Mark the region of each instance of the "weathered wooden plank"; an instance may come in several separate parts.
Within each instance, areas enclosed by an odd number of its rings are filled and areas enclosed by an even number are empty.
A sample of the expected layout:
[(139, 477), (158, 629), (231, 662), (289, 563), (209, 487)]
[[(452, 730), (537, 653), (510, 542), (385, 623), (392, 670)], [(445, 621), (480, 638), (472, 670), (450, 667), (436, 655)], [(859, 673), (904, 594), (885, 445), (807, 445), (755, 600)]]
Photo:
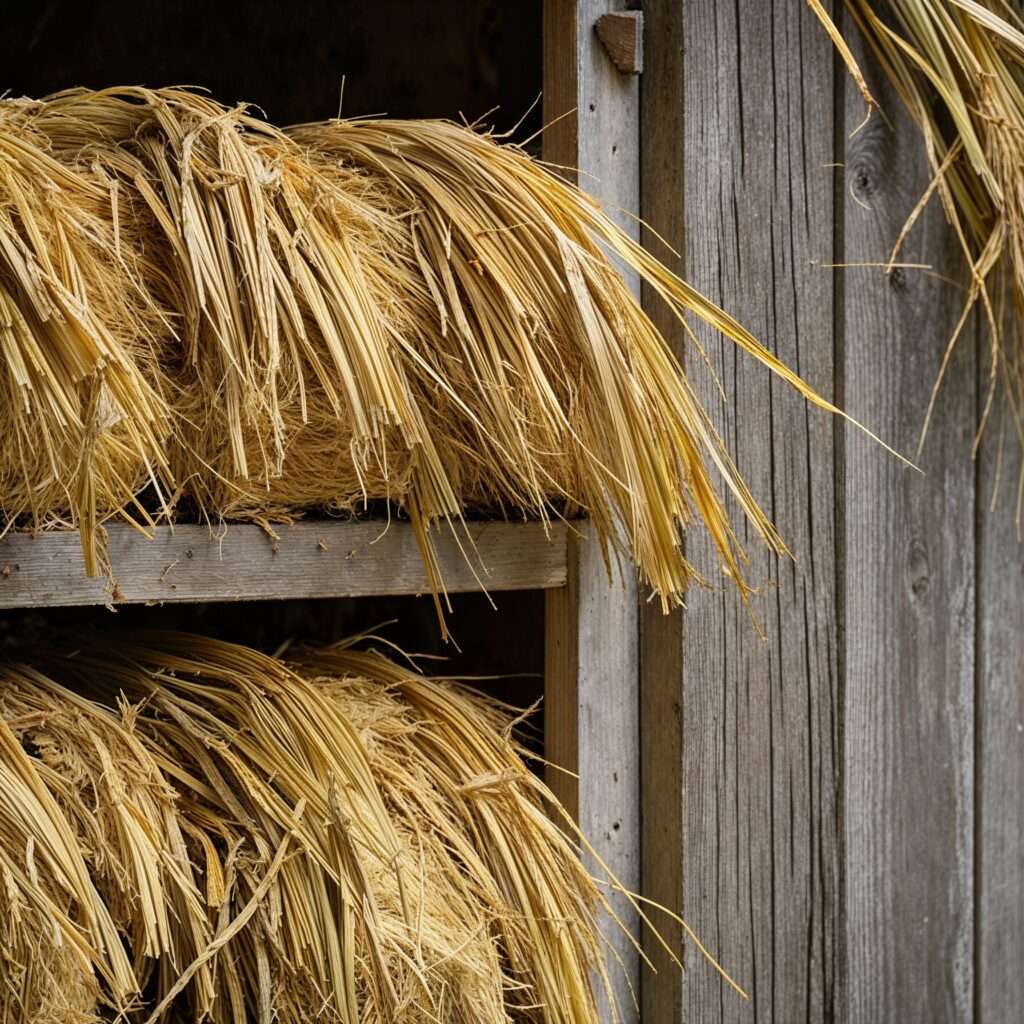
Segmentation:
[[(110, 525), (108, 548), (115, 585), (110, 580), (86, 578), (78, 533), (10, 534), (0, 541), (0, 608), (163, 602), (260, 600), (424, 593), (429, 585), (412, 529), (407, 523), (310, 521), (278, 528), (276, 541), (255, 525), (230, 525), (215, 530), (196, 525), (157, 528), (151, 541), (127, 525)], [(552, 525), (547, 534), (541, 523), (469, 523), (467, 536), (438, 531), (437, 544), (444, 582), (449, 592), (478, 590), (483, 586), (492, 591), (562, 587), (566, 581), (566, 525)]]
[(1019, 1018), (1024, 1008), (1024, 758), (1024, 549), (1014, 525), (1016, 486), (1021, 468), (1021, 454), (1014, 439), (1007, 437), (1001, 459), (998, 421), (985, 437), (978, 464), (977, 625), (977, 801), (977, 864), (976, 923), (977, 1005), (976, 1024), (994, 1024)]
[[(550, 672), (545, 681), (546, 741), (555, 761), (580, 775), (576, 792), (565, 793), (566, 779), (551, 778), (577, 806), (579, 823), (599, 854), (626, 887), (635, 891), (639, 885), (640, 822), (639, 817), (638, 642), (635, 576), (630, 568), (610, 585), (598, 546), (587, 527), (572, 560), (576, 575), (567, 591), (549, 592), (547, 622)], [(581, 184), (605, 203), (609, 211), (635, 210), (639, 207), (638, 80), (618, 73), (596, 36), (595, 22), (603, 14), (626, 7), (624, 3), (601, 0), (546, 0), (544, 15), (544, 122), (552, 126), (543, 135), (543, 157), (552, 163), (581, 171)], [(608, 960), (614, 984), (613, 998), (625, 1023), (637, 1020), (634, 999), (639, 979), (638, 956), (629, 938), (607, 919), (601, 924), (609, 944)], [(636, 915), (619, 895), (611, 896), (616, 911), (631, 932), (637, 929)], [(602, 995), (602, 1020), (612, 1020), (612, 1009)], [(637, 227), (622, 215), (624, 226), (635, 233)]]
[[(765, 630), (761, 640), (704, 538), (688, 535), (688, 551), (720, 591), (690, 595), (683, 650), (683, 915), (751, 997), (743, 1003), (696, 954), (687, 953), (683, 1021), (823, 1021), (838, 1018), (837, 935), (839, 916), (839, 683), (836, 641), (834, 425), (729, 344), (702, 329), (701, 338), (726, 395), (724, 403), (699, 358), (689, 359), (688, 369), (741, 472), (794, 551), (794, 561), (771, 558), (744, 523), (737, 526), (750, 556), (748, 579), (762, 585), (749, 610)], [(833, 392), (835, 302), (832, 273), (811, 264), (833, 259), (833, 60), (827, 40), (804, 3), (728, 2), (684, 5), (685, 264), (689, 281), (726, 307), (825, 396)]]
[[(925, 475), (906, 469), (862, 436), (848, 430), (845, 439), (845, 683), (843, 735), (846, 877), (846, 970), (850, 1024), (886, 1021), (955, 1024), (972, 1020), (974, 662), (975, 658), (975, 500), (971, 445), (975, 421), (974, 348), (969, 338), (954, 357), (920, 463)], [(914, 452), (945, 345), (957, 318), (963, 293), (933, 275), (900, 268), (888, 276), (872, 268), (845, 271), (844, 353), (845, 407), (901, 451)], [(893, 125), (876, 116), (845, 146), (845, 262), (885, 260), (902, 224), (931, 178), (919, 136), (871, 60), (861, 54), (870, 85)], [(902, 260), (929, 263), (937, 274), (958, 279), (963, 269), (941, 210), (933, 203), (904, 247)], [(854, 84), (843, 84), (848, 131), (863, 120), (864, 102)]]
[[(679, 609), (665, 616), (657, 601), (640, 603), (641, 806), (642, 834), (641, 855), (641, 892), (648, 899), (679, 914), (683, 913), (682, 766), (683, 722), (682, 693), (683, 613)], [(683, 121), (683, 5), (676, 0), (656, 0), (645, 4), (644, 57), (645, 71), (641, 79), (641, 218), (648, 229), (642, 231), (642, 242), (678, 273), (683, 273), (681, 254), (684, 246)], [(652, 934), (644, 932), (644, 950), (655, 970), (641, 972), (642, 1021), (679, 1023), (682, 1010), (682, 973)], [(685, 330), (652, 289), (643, 288), (644, 308), (680, 359), (684, 359)], [(654, 914), (663, 937), (672, 949), (684, 954), (682, 928), (667, 917)]]

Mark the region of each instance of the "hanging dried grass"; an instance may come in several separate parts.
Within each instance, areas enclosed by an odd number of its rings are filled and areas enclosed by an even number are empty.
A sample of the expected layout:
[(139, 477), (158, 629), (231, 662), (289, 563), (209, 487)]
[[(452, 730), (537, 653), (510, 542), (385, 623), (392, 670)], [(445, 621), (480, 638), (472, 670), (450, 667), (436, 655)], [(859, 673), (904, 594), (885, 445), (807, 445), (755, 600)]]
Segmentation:
[(765, 543), (780, 553), (785, 547), (743, 482), (677, 363), (616, 267), (633, 269), (681, 318), (696, 315), (742, 347), (818, 405), (835, 411), (723, 312), (671, 273), (615, 225), (593, 201), (512, 146), (474, 130), (443, 122), (335, 121), (281, 132), (247, 112), (182, 89), (125, 88), (93, 92), (76, 90), (17, 108), (63, 167), (89, 168), (117, 197), (106, 232), (142, 240), (145, 294), (178, 334), (155, 370), (140, 365), (139, 376), (156, 379), (174, 408), (173, 434), (164, 446), (177, 483), (207, 518), (285, 520), (313, 507), (355, 512), (377, 499), (403, 508), (416, 530), (435, 594), (444, 590), (429, 530), (439, 521), (454, 527), (468, 509), (547, 518), (583, 512), (593, 520), (607, 556), (621, 543), (667, 608), (699, 577), (682, 553), (682, 530), (702, 522), (716, 544), (724, 571), (744, 592), (743, 557), (713, 479), (712, 466)]
[[(890, 256), (890, 267), (930, 197), (937, 193), (962, 250), (970, 275), (962, 313), (948, 342), (922, 431), (922, 442), (954, 348), (972, 311), (979, 306), (987, 324), (990, 349), (989, 382), (977, 435), (979, 441), (1000, 393), (1004, 399), (1010, 429), (1024, 446), (1024, 335), (1018, 321), (1024, 302), (1024, 25), (1019, 10), (1005, 0), (891, 0), (884, 9), (866, 0), (847, 0), (848, 11), (922, 133), (934, 178), (901, 231)], [(848, 48), (843, 56), (863, 91), (863, 78)], [(819, 4), (811, 3), (835, 40), (839, 35)], [(1024, 474), (1018, 485), (1018, 521), (1024, 489)]]
[(183, 634), (143, 634), (67, 657), (44, 656), (47, 675), (25, 666), (0, 668), (0, 909), (0, 1006), (6, 1019), (51, 1024), (105, 1020), (119, 1013), (134, 1023), (171, 1019), (296, 1024), (312, 1019), (359, 1024), (484, 1024), (597, 1022), (593, 985), (607, 984), (595, 914), (606, 905), (567, 834), (549, 815), (556, 801), (524, 763), (508, 709), (453, 685), (426, 679), (375, 654), (338, 647), (301, 654), (292, 667), (245, 648)]
[[(389, 247), (379, 274), (397, 300), (392, 316), (408, 379), (414, 383), (437, 452), (447, 457), (436, 467), (418, 452), (405, 502), (419, 530), (428, 566), (435, 565), (425, 532), (433, 521), (458, 517), (465, 505), (522, 510), (541, 518), (581, 509), (593, 520), (607, 552), (623, 531), (625, 546), (667, 608), (698, 575), (681, 554), (681, 531), (698, 519), (712, 534), (727, 573), (742, 587), (742, 556), (706, 466), (713, 463), (764, 541), (780, 552), (784, 546), (738, 475), (676, 361), (613, 263), (632, 268), (681, 316), (694, 313), (759, 358), (810, 398), (831, 409), (728, 316), (672, 274), (616, 226), (592, 199), (542, 167), (514, 145), (500, 145), (487, 134), (446, 122), (336, 121), (289, 129), (313, 166), (343, 186), (358, 171), (404, 230)], [(450, 504), (451, 486), (422, 487), (422, 478), (453, 482), (459, 505)]]
[(0, 514), (0, 533), (23, 516), (37, 529), (70, 523), (80, 529), (87, 570), (95, 575), (103, 557), (97, 546), (97, 524), (115, 512), (140, 525), (153, 524), (152, 516), (134, 497), (145, 485), (155, 485), (161, 506), (167, 465), (165, 445), (169, 414), (158, 383), (167, 329), (144, 283), (149, 271), (132, 218), (124, 216), (125, 195), (94, 166), (57, 161), (49, 151), (49, 140), (31, 126), (33, 104), (9, 101), (0, 104)]

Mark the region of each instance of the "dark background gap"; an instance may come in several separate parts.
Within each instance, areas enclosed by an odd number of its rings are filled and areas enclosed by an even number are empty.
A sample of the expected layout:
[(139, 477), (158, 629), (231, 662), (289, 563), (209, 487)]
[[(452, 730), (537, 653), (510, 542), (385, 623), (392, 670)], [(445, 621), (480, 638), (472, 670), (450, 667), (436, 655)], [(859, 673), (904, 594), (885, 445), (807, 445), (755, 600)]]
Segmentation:
[[(39, 97), (72, 86), (100, 87), (126, 84), (203, 86), (224, 103), (253, 102), (276, 124), (287, 125), (337, 116), (343, 75), (345, 79), (343, 116), (478, 118), (499, 107), (487, 120), (502, 130), (513, 127), (541, 92), (541, 0), (404, 2), (400, 0), (293, 0), (284, 4), (267, 0), (246, 3), (144, 2), (137, 0), (44, 0), (5, 9), (5, 30), (0, 41), (0, 88), (10, 95)], [(539, 105), (523, 127), (527, 133), (540, 128)]]

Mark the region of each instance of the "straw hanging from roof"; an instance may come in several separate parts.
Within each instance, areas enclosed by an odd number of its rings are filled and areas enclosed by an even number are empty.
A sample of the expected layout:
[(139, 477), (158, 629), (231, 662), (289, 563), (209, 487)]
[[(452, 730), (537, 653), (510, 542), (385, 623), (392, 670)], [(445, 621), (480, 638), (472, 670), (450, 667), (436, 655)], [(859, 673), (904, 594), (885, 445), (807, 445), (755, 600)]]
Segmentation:
[[(1024, 302), (1024, 20), (1016, 8), (1003, 0), (893, 0), (884, 7), (866, 0), (847, 0), (846, 9), (920, 130), (935, 178), (910, 214), (889, 256), (890, 267), (928, 201), (937, 194), (962, 250), (969, 275), (961, 316), (952, 329), (921, 435), (922, 444), (951, 353), (975, 308), (981, 309), (989, 339), (989, 378), (978, 429), (979, 441), (1000, 396), (1004, 421), (999, 427), (1024, 444), (1024, 337), (1018, 322)], [(870, 104), (874, 104), (852, 52), (845, 48), (842, 54)], [(811, 4), (836, 40), (842, 38), (816, 0)], [(1024, 490), (1024, 474), (1018, 484), (1018, 519)]]

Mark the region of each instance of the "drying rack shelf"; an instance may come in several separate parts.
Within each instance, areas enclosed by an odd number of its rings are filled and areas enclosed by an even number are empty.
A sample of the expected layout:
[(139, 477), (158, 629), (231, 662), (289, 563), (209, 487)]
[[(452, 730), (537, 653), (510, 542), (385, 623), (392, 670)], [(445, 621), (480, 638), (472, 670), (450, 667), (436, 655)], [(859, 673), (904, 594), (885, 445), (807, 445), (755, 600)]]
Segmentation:
[[(203, 525), (182, 524), (157, 529), (152, 540), (124, 523), (108, 526), (108, 548), (113, 578), (86, 578), (78, 533), (9, 534), (0, 541), (0, 609), (94, 605), (344, 597), (420, 594), (430, 589), (411, 525), (404, 522), (317, 520), (276, 527), (277, 540), (256, 525), (236, 524), (213, 529)], [(482, 522), (468, 524), (468, 538), (461, 528), (457, 540), (447, 528), (433, 533), (446, 591), (452, 593), (485, 589), (492, 591), (560, 588), (567, 583), (567, 527), (563, 524), (524, 523)], [(459, 545), (471, 555), (469, 564)]]

